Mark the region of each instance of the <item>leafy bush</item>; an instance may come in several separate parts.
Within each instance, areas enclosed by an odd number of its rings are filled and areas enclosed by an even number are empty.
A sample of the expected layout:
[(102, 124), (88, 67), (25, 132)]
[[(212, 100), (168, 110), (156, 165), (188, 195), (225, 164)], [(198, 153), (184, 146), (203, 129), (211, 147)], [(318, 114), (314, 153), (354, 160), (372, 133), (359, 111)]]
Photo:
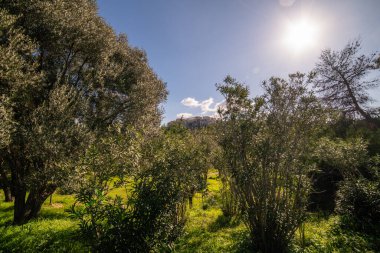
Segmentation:
[[(106, 152), (104, 158), (100, 152), (88, 152), (89, 158), (83, 160), (88, 161), (85, 172), (87, 182), (77, 195), (77, 199), (81, 205), (74, 205), (71, 211), (80, 221), (80, 227), (82, 232), (95, 252), (149, 252), (153, 250), (170, 250), (175, 240), (182, 232), (186, 219), (186, 204), (193, 191), (199, 183), (199, 179), (207, 166), (207, 162), (202, 145), (197, 145), (193, 135), (185, 129), (173, 127), (153, 136), (138, 148), (134, 148), (125, 153), (116, 153), (120, 149), (114, 146), (120, 144), (122, 148), (129, 143), (114, 141), (115, 145), (111, 145), (113, 152), (112, 156)], [(115, 185), (115, 176), (127, 186), (127, 200), (118, 197), (112, 198), (107, 196), (107, 191), (110, 186)], [(127, 158), (137, 156), (138, 164), (131, 163), (126, 169), (119, 169), (119, 164)], [(113, 169), (115, 169), (115, 173), (110, 173)]]
[(317, 170), (311, 171), (308, 176), (312, 179), (312, 186), (313, 190), (309, 197), (309, 210), (320, 210), (329, 212), (333, 212), (335, 208), (335, 199), (336, 193), (339, 187), (339, 182), (343, 180), (351, 180), (359, 175), (363, 172), (363, 165), (365, 165), (368, 159), (367, 152), (367, 143), (361, 138), (340, 139), (340, 138), (331, 139), (327, 138), (321, 138), (318, 142), (317, 147), (314, 152), (314, 158), (317, 162)]
[(347, 216), (348, 220), (346, 222), (350, 219), (353, 219), (354, 223), (359, 226), (360, 229), (365, 230), (371, 229), (375, 227), (380, 225), (380, 183), (375, 181), (371, 181), (367, 179), (359, 179), (355, 181), (348, 181), (342, 182), (338, 191), (337, 196), (336, 211), (340, 214)]
[(148, 252), (152, 249), (157, 248), (170, 248), (171, 243), (175, 240), (182, 231), (185, 219), (179, 212), (181, 206), (176, 197), (176, 193), (170, 185), (165, 183), (166, 187), (160, 186), (161, 182), (146, 180), (142, 180), (138, 184), (127, 204), (123, 205), (123, 201), (119, 196), (114, 199), (107, 197), (105, 193), (99, 190), (95, 190), (93, 194), (83, 194), (78, 199), (84, 205), (72, 208), (72, 212), (80, 221), (80, 228), (82, 233), (90, 244), (94, 252)]
[(313, 94), (306, 89), (305, 75), (298, 73), (290, 76), (289, 82), (279, 78), (271, 78), (269, 82), (263, 82), (264, 95), (255, 99), (249, 99), (249, 89), (228, 76), (225, 80), (224, 84), (218, 85), (218, 89), (226, 99), (226, 107), (220, 110), (221, 118), (219, 141), (223, 149), (223, 155), (226, 167), (226, 177), (230, 184), (230, 188), (239, 201), (239, 208), (245, 222), (250, 231), (251, 239), (258, 250), (265, 252), (286, 252), (295, 231), (305, 219), (307, 200), (310, 187), (307, 175), (314, 166), (311, 157), (317, 135), (324, 123), (324, 110)]
[(362, 230), (370, 230), (379, 228), (380, 222), (380, 155), (372, 157), (362, 165), (360, 169), (353, 170), (355, 173), (345, 178), (345, 181), (341, 182), (337, 193), (336, 204), (336, 212), (346, 217), (347, 218), (343, 220), (346, 225), (351, 225)]

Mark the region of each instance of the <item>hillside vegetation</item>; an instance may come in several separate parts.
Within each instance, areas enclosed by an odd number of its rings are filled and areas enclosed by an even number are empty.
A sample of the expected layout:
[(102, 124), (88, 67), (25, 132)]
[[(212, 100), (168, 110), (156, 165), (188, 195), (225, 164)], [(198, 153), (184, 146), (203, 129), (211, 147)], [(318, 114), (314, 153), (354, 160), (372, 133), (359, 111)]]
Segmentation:
[(323, 50), (314, 68), (308, 73), (293, 72), (287, 78), (271, 77), (263, 82), (261, 95), (252, 94), (248, 86), (229, 76), (215, 86), (225, 100), (210, 111), (218, 111), (213, 117), (199, 117), (178, 120), (162, 126), (163, 105), (168, 94), (167, 87), (150, 66), (145, 51), (130, 45), (126, 35), (118, 34), (99, 16), (95, 0), (16, 0), (0, 2), (0, 252), (252, 252), (275, 253), (300, 252), (380, 252), (380, 110), (371, 104), (370, 89), (379, 86), (378, 80), (370, 78), (378, 68), (376, 54), (361, 55), (359, 40), (350, 42), (341, 51)]
[[(74, 196), (54, 194), (52, 205), (47, 200), (44, 204), (39, 218), (21, 227), (10, 226), (12, 219), (12, 204), (0, 202), (0, 236), (1, 252), (89, 252), (90, 248), (80, 236), (78, 222), (66, 212), (74, 202)], [(189, 210), (188, 217), (189, 221), (186, 225), (183, 236), (175, 243), (174, 252), (252, 252), (249, 241), (248, 232), (241, 220), (228, 218), (224, 216), (220, 207), (220, 190), (221, 184), (217, 171), (210, 171), (208, 178), (208, 187), (205, 193), (196, 193), (193, 208)], [(292, 252), (378, 252), (380, 245), (380, 240), (374, 236), (370, 236), (340, 227), (339, 223), (340, 217), (335, 215), (327, 216), (320, 214), (310, 214), (304, 226), (302, 231), (297, 231), (292, 247)], [(115, 194), (123, 193), (125, 189), (119, 189)]]

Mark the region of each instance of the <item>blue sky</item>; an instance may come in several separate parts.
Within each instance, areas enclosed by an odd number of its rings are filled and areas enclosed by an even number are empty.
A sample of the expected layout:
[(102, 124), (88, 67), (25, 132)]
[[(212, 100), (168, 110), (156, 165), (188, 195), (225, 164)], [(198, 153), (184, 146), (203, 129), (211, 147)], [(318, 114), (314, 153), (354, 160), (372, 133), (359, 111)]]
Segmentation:
[[(215, 107), (223, 100), (215, 88), (215, 83), (221, 83), (227, 73), (249, 86), (252, 94), (256, 95), (261, 93), (260, 83), (272, 76), (286, 77), (288, 73), (299, 71), (306, 72), (312, 69), (322, 49), (329, 48), (340, 50), (351, 40), (360, 37), (362, 41), (362, 52), (367, 53), (379, 51), (380, 25), (380, 0), (374, 0), (98, 0), (99, 14), (119, 33), (126, 33), (131, 44), (146, 51), (151, 66), (162, 80), (167, 83), (169, 94), (165, 107), (164, 123), (173, 120), (181, 113), (188, 115), (211, 115), (215, 113)], [(305, 19), (313, 25), (314, 33), (311, 44), (299, 51), (284, 43), (289, 25), (296, 24)], [(379, 89), (370, 93), (375, 99), (380, 100), (380, 93)]]

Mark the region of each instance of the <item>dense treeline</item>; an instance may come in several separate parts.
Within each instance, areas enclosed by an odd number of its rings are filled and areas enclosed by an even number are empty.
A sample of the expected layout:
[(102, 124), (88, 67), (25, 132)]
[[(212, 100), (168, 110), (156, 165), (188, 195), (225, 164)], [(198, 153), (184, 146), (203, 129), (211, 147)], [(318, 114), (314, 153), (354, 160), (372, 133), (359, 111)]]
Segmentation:
[[(187, 220), (187, 209), (191, 208), (194, 193), (206, 191), (208, 170), (212, 167), (217, 169), (222, 183), (221, 194), (221, 208), (225, 216), (241, 219), (249, 229), (251, 244), (260, 252), (288, 252), (296, 231), (301, 229), (309, 211), (335, 212), (342, 216), (342, 225), (370, 233), (378, 233), (380, 224), (380, 130), (379, 109), (370, 106), (369, 89), (379, 86), (378, 80), (368, 80), (369, 72), (379, 70), (376, 55), (359, 55), (360, 41), (351, 42), (341, 51), (324, 50), (314, 70), (307, 74), (297, 73), (289, 75), (288, 79), (273, 77), (262, 83), (264, 95), (252, 97), (248, 87), (229, 76), (216, 88), (225, 98), (217, 119), (177, 121), (160, 128), (161, 104), (168, 94), (165, 85), (150, 68), (144, 51), (130, 46), (125, 35), (117, 35), (98, 14), (95, 2), (88, 0), (18, 0), (14, 1), (0, 1), (0, 183), (7, 201), (14, 201), (13, 225), (17, 226), (37, 217), (44, 201), (56, 191), (75, 194), (76, 202), (70, 209), (71, 215), (77, 220), (85, 241), (94, 252), (144, 252), (173, 250), (174, 242), (181, 236)], [(124, 187), (127, 193), (125, 198), (109, 196), (110, 189)]]

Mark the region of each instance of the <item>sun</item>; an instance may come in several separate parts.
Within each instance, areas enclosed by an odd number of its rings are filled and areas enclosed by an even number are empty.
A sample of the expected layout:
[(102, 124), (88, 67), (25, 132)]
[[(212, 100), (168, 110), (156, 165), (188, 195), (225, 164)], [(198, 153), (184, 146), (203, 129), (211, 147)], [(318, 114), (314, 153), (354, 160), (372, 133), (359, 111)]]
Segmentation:
[(295, 22), (289, 22), (285, 30), (284, 42), (288, 48), (295, 52), (302, 52), (310, 48), (316, 44), (317, 40), (317, 27), (314, 23), (307, 19), (302, 19)]

